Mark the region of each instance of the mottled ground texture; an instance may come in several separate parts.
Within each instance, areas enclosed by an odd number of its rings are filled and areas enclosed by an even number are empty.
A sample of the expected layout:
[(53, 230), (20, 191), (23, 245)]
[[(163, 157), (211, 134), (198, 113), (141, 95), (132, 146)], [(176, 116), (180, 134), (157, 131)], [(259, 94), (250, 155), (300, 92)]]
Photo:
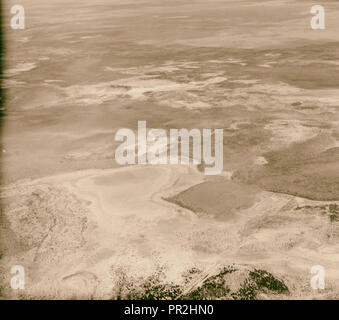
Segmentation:
[[(26, 29), (18, 31), (9, 29), (10, 16), (6, 16), (5, 94), (1, 167), (0, 275), (1, 297), (7, 299), (33, 298), (116, 299), (308, 299), (339, 298), (339, 7), (332, 1), (321, 1), (326, 10), (326, 30), (311, 30), (310, 23), (312, 2), (302, 1), (134, 0), (60, 1), (22, 0), (26, 13)], [(224, 173), (218, 176), (205, 176), (200, 168), (182, 165), (132, 166), (119, 168), (114, 159), (116, 143), (113, 137), (119, 128), (137, 128), (137, 120), (146, 120), (148, 128), (224, 128)], [(12, 265), (24, 265), (26, 279), (25, 290), (11, 290), (10, 284)], [(310, 285), (312, 265), (322, 265), (326, 272), (326, 290), (313, 290)], [(4, 11), (9, 12), (9, 2)]]

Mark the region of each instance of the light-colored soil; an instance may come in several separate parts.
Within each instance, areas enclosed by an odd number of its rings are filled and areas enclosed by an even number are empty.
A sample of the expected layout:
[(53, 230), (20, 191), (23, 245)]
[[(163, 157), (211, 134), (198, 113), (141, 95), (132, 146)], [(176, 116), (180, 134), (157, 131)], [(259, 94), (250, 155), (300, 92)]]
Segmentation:
[[(204, 293), (204, 281), (219, 279), (220, 270), (234, 264), (238, 270), (225, 275), (227, 285), (234, 294), (226, 298), (242, 298), (238, 291), (254, 270), (263, 270), (282, 280), (290, 291), (276, 295), (261, 291), (256, 299), (339, 298), (338, 212), (339, 190), (339, 120), (338, 7), (333, 3), (326, 3), (326, 30), (310, 29), (310, 8), (313, 3), (306, 1), (224, 1), (122, 1), (118, 0), (68, 1), (23, 0), (27, 15), (27, 28), (18, 32), (8, 28), (4, 80), (6, 100), (2, 125), (0, 257), (0, 292), (3, 298), (91, 298), (106, 299), (131, 296), (130, 284), (142, 286), (149, 279), (180, 286), (186, 295)], [(118, 167), (114, 159), (116, 131), (121, 128), (136, 129), (138, 120), (147, 120), (147, 128), (224, 128), (224, 171), (219, 177), (205, 177), (201, 167), (175, 165)], [(13, 265), (25, 266), (26, 284), (24, 291), (10, 289), (10, 270)], [(326, 289), (315, 291), (310, 287), (311, 269), (315, 265), (324, 266), (326, 274)]]

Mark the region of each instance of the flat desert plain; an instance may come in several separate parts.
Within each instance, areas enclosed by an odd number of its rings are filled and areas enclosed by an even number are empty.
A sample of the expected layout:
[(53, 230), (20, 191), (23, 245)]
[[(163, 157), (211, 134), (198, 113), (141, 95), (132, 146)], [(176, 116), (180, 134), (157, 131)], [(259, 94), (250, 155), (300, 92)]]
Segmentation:
[[(298, 1), (137, 0), (56, 1), (22, 0), (26, 15), (26, 29), (14, 30), (5, 24), (5, 99), (2, 122), (0, 260), (1, 298), (9, 299), (339, 299), (339, 6), (332, 1), (321, 1), (326, 10), (326, 30), (313, 30), (310, 26), (312, 2)], [(194, 165), (139, 165), (119, 166), (113, 157), (116, 149), (115, 133), (121, 128), (137, 129), (138, 120), (146, 120), (148, 128), (220, 128), (224, 130), (222, 175), (206, 176), (201, 167)], [(16, 291), (10, 287), (13, 265), (23, 266), (25, 271), (25, 289)], [(325, 269), (325, 288), (317, 291), (311, 287), (311, 268), (318, 265)], [(10, 3), (6, 3), (4, 11), (9, 22)]]

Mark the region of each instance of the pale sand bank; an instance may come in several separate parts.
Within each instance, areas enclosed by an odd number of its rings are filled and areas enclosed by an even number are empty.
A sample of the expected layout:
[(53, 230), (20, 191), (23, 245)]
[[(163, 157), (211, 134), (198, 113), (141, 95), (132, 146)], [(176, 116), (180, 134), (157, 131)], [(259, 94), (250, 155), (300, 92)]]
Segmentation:
[[(33, 297), (63, 298), (67, 297), (88, 298), (110, 298), (119, 278), (120, 270), (132, 277), (148, 277), (160, 266), (165, 269), (166, 280), (180, 283), (182, 274), (195, 266), (207, 273), (216, 272), (219, 266), (237, 263), (263, 268), (284, 277), (294, 296), (313, 297), (314, 293), (309, 288), (310, 266), (320, 264), (326, 267), (330, 294), (338, 291), (334, 280), (339, 259), (335, 244), (339, 237), (338, 224), (331, 222), (328, 217), (328, 203), (266, 192), (258, 192), (248, 209), (235, 206), (231, 220), (215, 217), (216, 205), (210, 213), (207, 205), (206, 214), (202, 216), (164, 200), (179, 194), (188, 195), (191, 202), (195, 193), (199, 197), (200, 186), (208, 186), (213, 192), (213, 181), (206, 182), (205, 176), (193, 166), (135, 166), (104, 170), (88, 170), (19, 182), (5, 188), (2, 195), (11, 203), (4, 209), (11, 228), (18, 236), (12, 239), (14, 247), (2, 262), (4, 268), (14, 264), (22, 264), (27, 270), (27, 282), (25, 295)], [(216, 186), (225, 181), (226, 186), (231, 183), (225, 178), (219, 178)], [(322, 215), (318, 214), (319, 210), (311, 211), (320, 206), (324, 209)], [(204, 202), (202, 198), (194, 203)], [(225, 195), (230, 191), (225, 187)]]

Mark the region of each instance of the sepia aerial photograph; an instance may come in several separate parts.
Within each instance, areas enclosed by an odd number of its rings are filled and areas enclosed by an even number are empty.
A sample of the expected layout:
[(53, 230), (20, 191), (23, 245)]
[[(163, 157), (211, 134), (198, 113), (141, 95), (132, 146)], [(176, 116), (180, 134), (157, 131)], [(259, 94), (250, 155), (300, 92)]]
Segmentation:
[[(339, 300), (339, 2), (327, 0), (70, 0), (5, 0), (1, 2), (0, 191), (0, 300), (191, 300)], [(142, 312), (132, 308), (130, 314)]]

